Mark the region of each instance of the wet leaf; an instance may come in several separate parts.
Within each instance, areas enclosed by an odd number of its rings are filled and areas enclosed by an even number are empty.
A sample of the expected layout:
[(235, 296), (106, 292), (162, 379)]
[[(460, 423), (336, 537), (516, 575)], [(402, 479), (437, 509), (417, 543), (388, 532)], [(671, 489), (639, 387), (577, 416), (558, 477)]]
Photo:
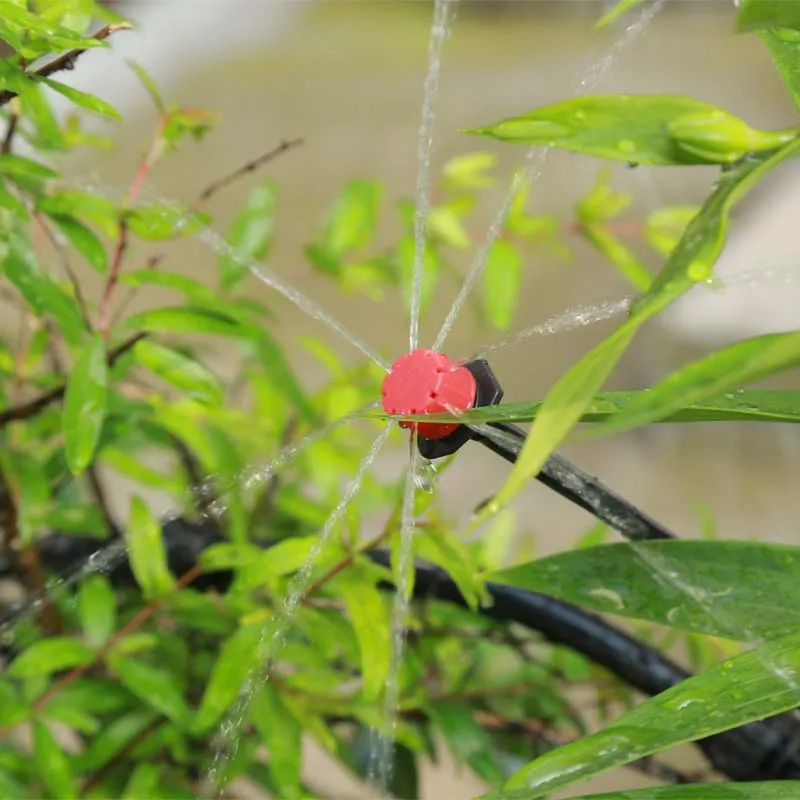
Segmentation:
[(121, 683), (146, 705), (163, 714), (181, 727), (186, 727), (189, 719), (189, 712), (180, 687), (170, 671), (136, 660), (113, 656), (110, 661), (112, 667), (119, 677)]
[(367, 574), (355, 570), (353, 577), (344, 584), (343, 593), (348, 614), (359, 644), (364, 698), (369, 701), (376, 701), (382, 694), (387, 678), (391, 653), (390, 626), (382, 596)]
[(62, 95), (76, 105), (88, 110), (92, 111), (100, 115), (114, 119), (121, 119), (119, 112), (112, 106), (95, 95), (81, 91), (77, 89), (50, 78), (42, 78), (41, 81), (54, 91)]
[(800, 627), (800, 547), (737, 541), (699, 541), (675, 540), (609, 544), (568, 551), (487, 574), (486, 579), (540, 592), (602, 612), (646, 620), (670, 627), (742, 641), (755, 641)]
[(500, 238), (490, 249), (484, 270), (483, 282), (485, 307), (490, 321), (497, 329), (504, 331), (509, 328), (514, 318), (520, 295), (523, 265), (520, 254), (513, 244)]
[(13, 661), (8, 670), (8, 674), (17, 677), (27, 677), (47, 675), (76, 667), (84, 666), (92, 662), (96, 656), (92, 650), (79, 640), (67, 637), (54, 637), (35, 642)]
[(584, 96), (538, 109), (525, 115), (504, 120), (492, 126), (471, 130), (467, 132), (516, 143), (554, 147), (598, 157), (630, 163), (660, 165), (731, 163), (750, 153), (775, 149), (791, 141), (797, 134), (792, 131), (759, 131), (727, 112), (702, 101), (678, 95), (629, 95)]
[[(793, 390), (737, 390), (736, 392), (713, 396), (692, 404), (653, 422), (757, 421), (762, 422), (800, 422), (800, 392)], [(457, 419), (473, 423), (502, 421), (511, 422), (529, 422), (535, 419), (542, 405), (542, 401), (528, 401), (471, 409), (460, 413)], [(608, 392), (597, 394), (581, 416), (581, 422), (602, 422), (621, 413), (632, 403), (639, 403), (647, 392)], [(456, 419), (452, 414), (404, 415), (402, 419), (434, 422), (439, 421), (446, 422)], [(367, 417), (390, 418), (384, 411), (369, 411), (362, 415)]]
[(248, 260), (262, 261), (270, 251), (273, 242), (277, 192), (275, 184), (270, 182), (261, 185), (252, 190), (242, 208), (234, 219), (226, 238), (234, 253), (223, 253), (219, 259), (220, 289), (229, 291), (243, 278), (249, 274)]
[(197, 233), (208, 220), (207, 215), (194, 213), (171, 203), (164, 202), (146, 206), (138, 206), (126, 212), (125, 219), (129, 229), (138, 238), (149, 241), (164, 241), (174, 237), (191, 235)]
[(491, 742), (487, 733), (475, 720), (468, 705), (455, 702), (436, 702), (428, 705), (425, 710), (427, 714), (440, 730), (455, 758), (459, 762), (468, 764), (479, 776), (490, 783), (497, 783), (503, 780), (503, 773), (492, 754)]
[(78, 253), (95, 269), (102, 274), (106, 273), (108, 265), (108, 258), (106, 249), (95, 233), (72, 217), (64, 215), (51, 215), (51, 218)]
[(740, 0), (737, 21), (737, 31), (742, 32), (769, 29), (790, 29), (800, 32), (800, 8), (796, 3), (785, 0)]
[(794, 142), (775, 153), (760, 159), (754, 158), (723, 173), (699, 214), (689, 224), (679, 244), (672, 253), (646, 295), (631, 308), (629, 317), (617, 330), (572, 366), (562, 378), (558, 380), (545, 399), (510, 476), (495, 498), (474, 518), (470, 526), (471, 531), (507, 504), (541, 468), (554, 449), (560, 444), (588, 408), (593, 398), (607, 379), (641, 326), (676, 300), (697, 282), (708, 277), (724, 244), (730, 210), (764, 174), (800, 149), (800, 144)]
[(94, 649), (98, 649), (107, 643), (116, 628), (116, 601), (114, 592), (107, 578), (100, 573), (87, 576), (81, 583), (78, 599), (78, 609), (82, 627), (87, 644)]
[(705, 673), (688, 679), (626, 712), (611, 725), (594, 734), (559, 748), (535, 760), (514, 775), (504, 786), (504, 790), (525, 789), (532, 800), (616, 767), (628, 764), (643, 757), (689, 741), (693, 741), (792, 709), (797, 706), (797, 682), (800, 678), (800, 645), (795, 632), (728, 660)]
[(151, 513), (148, 507), (141, 498), (134, 496), (131, 502), (128, 527), (125, 533), (130, 564), (137, 581), (146, 597), (151, 598), (165, 594), (173, 589), (175, 581), (167, 566), (167, 561), (161, 526)]
[(292, 800), (298, 800), (306, 795), (301, 791), (300, 775), (302, 762), (301, 743), (303, 731), (299, 721), (287, 706), (272, 682), (266, 682), (260, 688), (253, 702), (252, 719), (267, 749), (267, 763), (277, 789), (275, 796)]
[(163, 380), (186, 393), (190, 397), (211, 405), (220, 405), (223, 400), (223, 389), (217, 378), (200, 363), (174, 350), (147, 340), (140, 340), (133, 349), (133, 355), (139, 365), (149, 370)]
[(64, 401), (63, 420), (64, 450), (67, 463), (73, 475), (79, 475), (91, 464), (99, 440), (106, 413), (107, 381), (108, 374), (104, 339), (96, 335), (78, 356), (67, 384)]
[(43, 722), (36, 720), (33, 724), (33, 747), (34, 761), (38, 775), (44, 782), (52, 797), (62, 800), (71, 800), (79, 797), (76, 781), (72, 773), (69, 755), (62, 748), (51, 731)]
[(263, 626), (252, 624), (240, 626), (225, 642), (213, 667), (198, 710), (192, 725), (192, 730), (199, 734), (204, 733), (216, 725), (233, 704), (251, 669), (256, 664), (259, 648), (259, 644), (268, 633)]
[(336, 259), (359, 251), (366, 247), (373, 238), (377, 224), (382, 196), (382, 187), (377, 181), (356, 180), (347, 185), (335, 202), (329, 214), (321, 244), (324, 251)]
[[(720, 350), (679, 370), (626, 405), (625, 410), (588, 430), (587, 435), (593, 437), (638, 427), (671, 415), (692, 404), (739, 386), (751, 383), (800, 364), (800, 332), (765, 335), (741, 341)], [(735, 394), (729, 399), (736, 400)]]

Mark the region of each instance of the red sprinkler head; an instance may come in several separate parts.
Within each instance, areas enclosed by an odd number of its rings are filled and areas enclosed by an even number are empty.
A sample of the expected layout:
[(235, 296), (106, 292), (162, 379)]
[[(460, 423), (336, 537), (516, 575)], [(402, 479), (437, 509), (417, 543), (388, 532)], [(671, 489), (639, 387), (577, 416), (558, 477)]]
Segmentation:
[[(458, 367), (445, 355), (426, 349), (418, 349), (397, 359), (383, 382), (382, 391), (382, 402), (385, 412), (394, 415), (409, 415), (445, 413), (452, 409), (465, 410), (475, 406), (478, 388), (475, 376), (466, 366)], [(401, 427), (412, 428), (416, 426), (421, 437), (434, 440), (444, 438), (458, 429), (460, 424), (400, 422)]]

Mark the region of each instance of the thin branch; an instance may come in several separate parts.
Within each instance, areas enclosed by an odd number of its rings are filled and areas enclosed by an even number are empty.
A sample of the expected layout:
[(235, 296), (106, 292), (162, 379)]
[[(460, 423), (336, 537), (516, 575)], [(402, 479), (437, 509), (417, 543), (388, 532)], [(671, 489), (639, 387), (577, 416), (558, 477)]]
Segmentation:
[(9, 117), (8, 125), (2, 145), (0, 148), (0, 153), (5, 154), (11, 153), (13, 140), (19, 122), (20, 112), (18, 102), (14, 102), (11, 109), (11, 113)]
[[(78, 58), (90, 48), (81, 48), (71, 50), (59, 56), (31, 73), (26, 73), (31, 77), (44, 78), (61, 71), (72, 70)], [(121, 30), (131, 30), (133, 26), (128, 22), (107, 25), (89, 38), (102, 41), (106, 39), (112, 34)], [(19, 94), (15, 92), (7, 90), (0, 92), (0, 106), (6, 105)]]
[[(0, 428), (14, 421), (18, 421), (30, 418), (41, 412), (46, 407), (62, 399), (66, 391), (66, 382), (52, 390), (28, 402), (5, 410), (0, 413)], [(107, 359), (108, 365), (112, 366), (121, 356), (127, 352), (139, 341), (147, 336), (145, 332), (140, 332), (130, 337), (117, 347), (109, 352)]]
[(302, 137), (291, 140), (284, 140), (274, 149), (248, 162), (233, 172), (209, 184), (201, 193), (191, 208), (195, 213), (217, 193), (248, 174), (255, 171), (265, 164), (275, 159), (287, 151), (304, 143)]

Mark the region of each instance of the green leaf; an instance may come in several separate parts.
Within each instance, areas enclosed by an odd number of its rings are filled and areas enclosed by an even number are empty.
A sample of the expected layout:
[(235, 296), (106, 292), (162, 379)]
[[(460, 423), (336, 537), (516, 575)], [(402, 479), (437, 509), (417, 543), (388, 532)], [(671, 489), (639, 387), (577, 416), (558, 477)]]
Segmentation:
[(17, 501), (18, 526), (21, 542), (26, 545), (32, 543), (38, 531), (38, 527), (47, 509), (50, 498), (50, 481), (41, 460), (29, 453), (8, 451), (0, 454), (4, 472), (16, 493)]
[(19, 178), (40, 181), (58, 177), (58, 173), (43, 165), (30, 159), (20, 156), (12, 154), (0, 154), (0, 174), (4, 174), (14, 178)]
[(37, 316), (50, 315), (70, 344), (77, 345), (83, 337), (86, 327), (75, 302), (52, 278), (41, 271), (30, 243), (21, 231), (13, 230), (8, 238), (8, 251), (2, 262), (2, 268), (5, 275), (20, 293)]
[(50, 214), (50, 216), (78, 253), (80, 253), (92, 267), (102, 274), (106, 273), (108, 265), (108, 257), (106, 249), (95, 233), (71, 216)]
[[(674, 628), (737, 640), (750, 641), (779, 635), (800, 627), (800, 547), (737, 541), (699, 541), (675, 540), (609, 544), (568, 551), (487, 574), (486, 579), (543, 593), (605, 613), (646, 620)], [(679, 576), (677, 584), (663, 578), (658, 570)]]
[(800, 6), (790, 0), (740, 0), (736, 26), (739, 32), (747, 32), (768, 29), (792, 29), (800, 32)]
[(797, 134), (792, 131), (758, 131), (727, 112), (704, 102), (678, 95), (596, 95), (581, 97), (542, 108), (525, 115), (504, 120), (494, 125), (466, 132), (510, 142), (555, 147), (607, 159), (639, 164), (664, 165), (726, 163), (738, 161), (749, 153), (774, 149), (791, 141)]
[(778, 70), (782, 77), (796, 106), (800, 109), (800, 37), (796, 30), (765, 30), (759, 34), (770, 52)]
[(60, 190), (50, 194), (44, 195), (36, 199), (36, 206), (38, 210), (52, 217), (70, 217), (87, 219), (99, 227), (105, 235), (114, 239), (118, 233), (117, 208), (110, 199), (94, 194), (86, 192)]
[(544, 401), (515, 465), (501, 490), (474, 518), (470, 526), (472, 531), (508, 503), (540, 469), (552, 452), (563, 440), (581, 417), (620, 359), (641, 326), (677, 299), (697, 282), (708, 277), (724, 244), (730, 210), (764, 174), (800, 149), (799, 142), (793, 142), (777, 152), (760, 159), (754, 157), (723, 173), (701, 211), (688, 226), (679, 244), (672, 253), (646, 295), (631, 308), (629, 318), (612, 334), (577, 362), (553, 387)]
[(438, 206), (430, 209), (426, 225), (430, 236), (439, 239), (445, 244), (461, 250), (469, 249), (471, 245), (471, 240), (456, 210), (447, 206)]
[(607, 26), (631, 9), (643, 2), (643, 0), (620, 0), (597, 22), (597, 27), (600, 28)]
[(126, 321), (126, 326), (132, 330), (142, 330), (155, 333), (194, 333), (235, 337), (242, 337), (242, 330), (238, 324), (228, 316), (193, 306), (176, 306), (149, 310), (129, 317)]
[(81, 107), (101, 115), (115, 119), (121, 119), (119, 112), (109, 104), (96, 96), (79, 90), (49, 78), (40, 79), (50, 88), (65, 97), (73, 103)]
[(797, 704), (797, 682), (800, 678), (800, 643), (795, 632), (731, 659), (701, 675), (692, 677), (646, 701), (619, 717), (613, 724), (594, 734), (559, 748), (535, 760), (514, 775), (504, 786), (504, 790), (525, 789), (530, 799), (540, 798), (579, 781), (677, 745), (696, 740), (795, 708)]
[(136, 289), (149, 285), (161, 287), (179, 292), (185, 295), (187, 300), (199, 304), (214, 300), (215, 294), (211, 289), (193, 278), (179, 274), (156, 269), (141, 269), (122, 277), (120, 281)]
[(615, 266), (618, 272), (637, 292), (644, 293), (650, 288), (652, 281), (652, 276), (643, 262), (622, 242), (604, 227), (596, 223), (583, 223), (580, 229), (585, 238), (607, 259)]
[(259, 645), (269, 633), (262, 625), (241, 625), (224, 643), (213, 667), (192, 727), (197, 734), (202, 734), (210, 730), (230, 708), (235, 701), (242, 686), (258, 657)]
[(21, 117), (31, 121), (34, 127), (34, 134), (31, 138), (31, 144), (41, 150), (65, 150), (66, 143), (64, 135), (46, 97), (40, 86), (30, 80), (26, 79), (19, 95), (20, 111)]
[(52, 797), (62, 800), (71, 800), (79, 797), (77, 785), (71, 769), (70, 758), (67, 752), (62, 748), (52, 732), (43, 722), (36, 720), (33, 724), (33, 752), (37, 775), (43, 780)]
[(667, 257), (677, 245), (687, 226), (700, 210), (700, 206), (668, 206), (657, 210), (647, 217), (644, 228), (644, 235), (650, 245), (660, 254)]
[(145, 90), (146, 90), (154, 104), (160, 116), (166, 114), (166, 107), (156, 83), (145, 69), (141, 65), (130, 59), (126, 59), (126, 63), (136, 75)]
[(78, 599), (78, 610), (81, 624), (87, 644), (94, 649), (98, 649), (107, 643), (116, 628), (116, 599), (112, 588), (108, 580), (104, 575), (97, 573), (86, 577), (81, 584)]
[(158, 790), (161, 773), (164, 768), (161, 764), (139, 763), (133, 767), (122, 795), (123, 800), (142, 800), (142, 798), (155, 798), (159, 796)]
[(382, 194), (382, 187), (377, 181), (356, 180), (347, 185), (335, 202), (329, 214), (322, 242), (322, 249), (336, 259), (360, 251), (370, 243), (374, 235), (380, 209)]
[(368, 701), (376, 701), (382, 694), (387, 678), (391, 653), (390, 627), (382, 595), (371, 581), (370, 574), (356, 569), (342, 589), (348, 614), (359, 643), (364, 698)]
[(494, 180), (486, 173), (495, 167), (497, 160), (496, 154), (487, 152), (475, 152), (452, 158), (446, 162), (442, 170), (446, 188), (470, 191), (488, 188), (494, 184)]
[(116, 715), (109, 724), (104, 727), (95, 738), (91, 741), (83, 752), (73, 757), (76, 771), (84, 773), (95, 771), (108, 763), (126, 748), (131, 746), (134, 741), (154, 722), (157, 716), (148, 709)]
[(455, 702), (436, 702), (426, 706), (425, 710), (427, 714), (441, 731), (449, 747), (457, 761), (468, 765), (482, 778), (490, 783), (497, 783), (503, 780), (503, 773), (492, 755), (491, 742), (487, 733), (476, 721), (467, 705)]
[(260, 687), (252, 705), (252, 719), (266, 746), (268, 767), (277, 789), (274, 796), (291, 800), (298, 800), (306, 795), (301, 791), (301, 772), (302, 758), (301, 745), (303, 730), (297, 718), (281, 697), (273, 683), (267, 682)]
[(220, 405), (223, 400), (223, 389), (216, 377), (198, 362), (174, 350), (147, 340), (140, 340), (133, 349), (134, 358), (139, 365), (149, 370), (166, 382), (185, 392), (188, 396), (211, 405)]
[(112, 667), (120, 678), (120, 682), (133, 694), (145, 704), (167, 717), (181, 727), (187, 726), (190, 714), (181, 690), (173, 674), (168, 670), (153, 666), (141, 661), (118, 657), (109, 659)]
[(718, 351), (677, 371), (627, 405), (624, 411), (593, 427), (586, 435), (593, 437), (638, 427), (674, 414), (683, 408), (735, 387), (750, 383), (800, 364), (800, 332), (779, 334), (770, 334), (741, 341)]
[(514, 318), (520, 294), (523, 265), (519, 252), (511, 243), (503, 239), (498, 239), (488, 253), (483, 279), (484, 289), (484, 300), (487, 313), (492, 324), (498, 329), (504, 331), (509, 328)]
[[(760, 783), (750, 781), (734, 783), (703, 783), (695, 785), (663, 786), (644, 789), (616, 791), (610, 793), (583, 795), (572, 800), (794, 800), (798, 789), (797, 781), (771, 781)], [(525, 790), (521, 790), (518, 794), (514, 792), (502, 794), (502, 800), (528, 800), (530, 794)]]
[[(738, 390), (735, 392), (708, 398), (685, 407), (665, 417), (660, 418), (655, 422), (707, 422), (711, 421), (800, 422), (800, 392), (793, 390)], [(503, 421), (508, 422), (529, 422), (534, 420), (542, 406), (542, 401), (527, 401), (472, 409), (462, 412), (456, 417), (447, 413), (390, 417), (396, 419), (407, 419), (413, 421), (448, 422), (456, 419), (472, 423)], [(646, 393), (646, 392), (610, 392), (597, 394), (587, 407), (579, 420), (583, 422), (601, 422), (624, 412), (630, 403), (637, 404)], [(376, 410), (362, 413), (364, 417), (390, 418), (385, 412)]]
[(146, 597), (151, 598), (163, 595), (173, 590), (175, 581), (168, 567), (161, 525), (152, 515), (148, 507), (141, 498), (134, 496), (131, 501), (128, 529), (125, 534), (131, 568), (138, 583)]
[(276, 185), (270, 182), (258, 186), (251, 191), (244, 205), (235, 217), (226, 237), (232, 251), (221, 254), (219, 258), (220, 288), (224, 291), (230, 290), (244, 277), (249, 273), (247, 259), (261, 261), (266, 257), (272, 246), (276, 203)]
[(108, 372), (104, 339), (96, 335), (79, 355), (67, 383), (64, 401), (63, 427), (65, 458), (73, 475), (79, 475), (91, 464), (99, 440), (106, 413), (107, 381)]
[(95, 657), (92, 650), (79, 640), (67, 637), (53, 637), (38, 641), (28, 648), (12, 662), (8, 670), (8, 674), (17, 677), (26, 677), (41, 676), (91, 664)]
[(197, 233), (208, 220), (207, 215), (194, 213), (168, 202), (164, 202), (146, 206), (138, 206), (126, 212), (125, 220), (131, 233), (141, 239), (149, 241), (163, 241), (179, 236), (188, 236)]

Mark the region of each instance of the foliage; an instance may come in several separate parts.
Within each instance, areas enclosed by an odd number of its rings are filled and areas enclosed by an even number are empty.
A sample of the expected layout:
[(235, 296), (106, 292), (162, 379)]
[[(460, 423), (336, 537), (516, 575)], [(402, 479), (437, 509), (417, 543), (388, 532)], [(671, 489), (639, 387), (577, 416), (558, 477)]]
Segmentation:
[[(280, 798), (327, 796), (303, 769), (301, 745), (310, 736), (359, 779), (367, 777), (367, 731), (386, 725), (379, 712), (390, 672), (392, 563), (371, 557), (379, 546), (398, 554), (403, 484), (366, 475), (342, 488), (385, 423), (363, 409), (379, 395), (382, 371), (368, 362), (344, 367), (324, 340), (305, 342), (328, 376), (313, 392), (297, 377), (280, 341), (278, 316), (256, 290), (260, 263), (270, 259), (281, 187), (269, 179), (254, 185), (223, 240), (216, 237), (209, 208), (216, 193), (270, 159), (257, 159), (184, 203), (141, 201), (142, 188), (162, 159), (202, 137), (218, 122), (213, 112), (169, 104), (140, 65), (130, 65), (152, 97), (158, 122), (146, 152), (121, 202), (64, 182), (47, 156), (106, 143), (53, 116), (47, 92), (57, 91), (83, 112), (118, 117), (108, 103), (62, 84), (55, 75), (91, 47), (108, 46), (128, 25), (90, 0), (0, 0), (0, 35), (15, 52), (0, 62), (0, 98), (7, 131), (0, 156), (0, 264), (3, 292), (21, 332), (0, 340), (0, 525), (0, 573), (13, 575), (41, 600), (0, 626), (8, 664), (0, 673), (0, 797), (196, 797), (209, 776), (224, 783), (243, 776)], [(797, 549), (750, 543), (676, 542), (605, 545), (603, 529), (591, 529), (577, 550), (503, 569), (516, 522), (508, 513), (498, 515), (484, 540), (465, 543), (428, 493), (419, 493), (414, 554), (450, 574), (467, 606), (434, 600), (413, 605), (400, 688), (393, 791), (399, 797), (417, 796), (418, 759), (435, 755), (439, 737), (456, 758), (497, 790), (496, 798), (537, 797), (599, 772), (796, 706)], [(707, 103), (683, 97), (597, 96), (559, 103), (479, 130), (494, 138), (554, 146), (612, 160), (667, 165), (719, 165), (720, 177), (703, 206), (662, 208), (632, 226), (663, 264), (657, 272), (629, 246), (621, 217), (631, 199), (613, 188), (605, 170), (568, 222), (529, 212), (525, 187), (518, 188), (499, 239), (489, 251), (478, 308), (486, 332), (512, 328), (527, 254), (545, 247), (567, 261), (575, 235), (592, 245), (640, 296), (621, 327), (568, 371), (544, 400), (467, 412), (470, 421), (534, 420), (531, 434), (507, 485), (475, 518), (481, 524), (521, 490), (580, 420), (597, 436), (662, 420), (800, 420), (798, 393), (743, 390), (739, 387), (797, 363), (797, 333), (747, 340), (688, 365), (648, 392), (598, 393), (641, 326), (712, 272), (733, 206), (762, 176), (798, 151), (798, 131), (762, 131)], [(701, 673), (650, 700), (634, 705), (628, 688), (585, 656), (486, 612), (486, 579), (648, 623), (642, 637), (667, 629), (689, 648)], [(343, 187), (303, 250), (308, 263), (331, 288), (377, 302), (399, 292), (408, 304), (414, 257), (413, 202), (403, 198), (393, 205), (402, 231), (388, 249), (379, 245), (388, 191), (377, 181), (358, 179)], [(478, 244), (470, 222), (483, 193), (497, 183), (494, 156), (480, 152), (454, 156), (442, 169), (425, 239), (424, 308), (442, 280), (460, 281), (459, 258)], [(798, 38), (780, 3), (743, 2), (739, 28), (759, 30), (796, 99)], [(218, 255), (214, 289), (170, 267), (170, 244), (188, 235), (212, 244)], [(709, 788), (686, 786), (617, 794), (629, 798), (786, 797), (777, 784)], [(587, 718), (565, 698), (568, 685), (586, 680), (601, 709), (612, 699), (633, 706), (622, 717), (590, 736)], [(67, 566), (48, 533), (54, 529), (87, 546), (88, 561), (50, 589), (44, 571)], [(136, 484), (126, 521), (115, 520), (102, 488), (108, 473)], [(221, 339), (237, 368), (234, 378), (223, 378), (202, 346)], [(169, 304), (127, 314), (128, 302), (156, 287), (175, 296)], [(169, 495), (175, 519), (164, 525), (153, 512), (152, 490)], [(236, 700), (252, 675), (267, 676), (244, 707)], [(368, 418), (365, 427), (335, 425), (319, 437), (315, 432), (352, 414)], [(706, 637), (722, 637), (754, 645), (746, 654)], [(144, 265), (134, 256), (154, 241), (161, 253)], [(298, 574), (307, 579), (284, 626)], [(374, 513), (383, 512), (383, 527), (369, 540), (367, 534)], [(9, 734), (31, 730), (29, 749)], [(109, 24), (90, 34), (93, 18)], [(678, 573), (681, 583), (655, 580)]]

